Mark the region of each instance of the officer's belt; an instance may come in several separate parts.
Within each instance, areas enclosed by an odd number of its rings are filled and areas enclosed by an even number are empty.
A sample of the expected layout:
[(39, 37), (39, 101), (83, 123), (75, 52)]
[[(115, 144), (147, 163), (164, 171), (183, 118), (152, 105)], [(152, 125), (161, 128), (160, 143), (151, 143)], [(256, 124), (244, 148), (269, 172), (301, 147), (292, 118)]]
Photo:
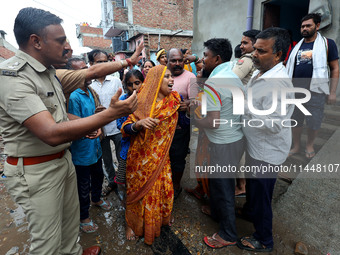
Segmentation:
[[(53, 160), (58, 158), (62, 158), (65, 153), (65, 150), (64, 150), (60, 152), (59, 153), (41, 156), (33, 157), (23, 157), (23, 165), (33, 165), (42, 163)], [(17, 165), (19, 157), (7, 157), (7, 163), (13, 165)]]

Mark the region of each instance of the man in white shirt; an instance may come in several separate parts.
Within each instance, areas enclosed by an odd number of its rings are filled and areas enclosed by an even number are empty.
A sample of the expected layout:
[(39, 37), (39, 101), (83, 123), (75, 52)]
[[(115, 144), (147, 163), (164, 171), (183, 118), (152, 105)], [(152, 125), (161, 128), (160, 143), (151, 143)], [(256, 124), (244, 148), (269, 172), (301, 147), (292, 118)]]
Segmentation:
[[(271, 201), (277, 174), (275, 171), (264, 172), (269, 169), (279, 169), (281, 164), (286, 160), (291, 146), (291, 136), (290, 119), (295, 105), (288, 105), (285, 109), (281, 109), (281, 94), (284, 94), (287, 99), (295, 98), (292, 92), (285, 92), (286, 89), (292, 89), (293, 85), (288, 76), (285, 68), (282, 63), (286, 56), (289, 45), (289, 33), (284, 29), (272, 27), (263, 31), (256, 36), (257, 39), (254, 45), (253, 61), (255, 66), (258, 70), (254, 72), (252, 77), (247, 86), (253, 90), (247, 96), (250, 102), (253, 106), (251, 110), (246, 106), (243, 120), (244, 122), (243, 131), (247, 140), (247, 149), (246, 166), (257, 170), (250, 173), (246, 173), (246, 203), (243, 208), (242, 213), (253, 222), (255, 229), (255, 233), (246, 237), (242, 237), (237, 244), (239, 248), (251, 251), (264, 252), (269, 252), (273, 250), (272, 220), (272, 214)], [(272, 110), (264, 115), (263, 110)], [(277, 90), (277, 98), (272, 94)], [(255, 109), (263, 112), (262, 113), (256, 112)], [(276, 108), (271, 106), (277, 104)]]
[[(118, 160), (121, 148), (121, 140), (122, 136), (120, 130), (117, 128), (116, 121), (113, 121), (105, 126), (104, 127), (104, 137), (101, 143), (103, 155), (103, 159), (106, 171), (108, 175), (108, 187), (103, 191), (103, 195), (107, 195), (113, 190), (117, 190), (117, 185), (114, 181), (115, 175), (115, 170), (113, 164), (112, 156), (112, 152), (110, 142), (112, 140), (115, 146), (115, 153)], [(93, 80), (91, 86), (96, 92), (99, 96), (100, 101), (102, 105), (106, 108), (108, 108), (110, 103), (110, 99), (122, 85), (121, 81), (117, 78), (111, 75), (107, 75)], [(106, 52), (99, 50), (94, 50), (87, 54), (91, 65), (93, 65), (101, 63), (108, 62), (108, 55)]]

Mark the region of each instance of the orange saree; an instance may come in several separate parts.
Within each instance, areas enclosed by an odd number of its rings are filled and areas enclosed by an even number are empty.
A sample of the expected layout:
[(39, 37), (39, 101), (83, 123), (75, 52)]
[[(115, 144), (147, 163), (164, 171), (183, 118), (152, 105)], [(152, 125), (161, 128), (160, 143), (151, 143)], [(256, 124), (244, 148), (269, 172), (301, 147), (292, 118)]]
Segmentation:
[(169, 223), (173, 205), (173, 189), (169, 156), (169, 151), (177, 123), (178, 115), (177, 110), (180, 105), (180, 95), (176, 92), (172, 92), (162, 100), (156, 102), (157, 96), (162, 83), (166, 67), (159, 65), (150, 70), (141, 90), (138, 94), (138, 106), (136, 111), (128, 117), (127, 121), (123, 125), (122, 130), (123, 136), (127, 135), (124, 131), (124, 126), (148, 117), (156, 118), (161, 121), (154, 130), (143, 129), (135, 135), (131, 135), (131, 142), (127, 158), (126, 175), (126, 186), (127, 190), (126, 213), (125, 215), (127, 224), (134, 232), (138, 236), (144, 236), (146, 244), (152, 245), (155, 237), (160, 235), (161, 226)]

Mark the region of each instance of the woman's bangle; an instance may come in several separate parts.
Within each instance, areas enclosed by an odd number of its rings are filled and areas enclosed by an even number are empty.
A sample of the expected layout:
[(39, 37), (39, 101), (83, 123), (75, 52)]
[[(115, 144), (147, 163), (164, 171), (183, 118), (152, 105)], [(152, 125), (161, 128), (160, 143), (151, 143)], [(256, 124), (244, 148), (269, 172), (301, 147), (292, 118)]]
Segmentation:
[(134, 127), (136, 123), (135, 121), (131, 126), (131, 130), (136, 133), (139, 132), (135, 130)]

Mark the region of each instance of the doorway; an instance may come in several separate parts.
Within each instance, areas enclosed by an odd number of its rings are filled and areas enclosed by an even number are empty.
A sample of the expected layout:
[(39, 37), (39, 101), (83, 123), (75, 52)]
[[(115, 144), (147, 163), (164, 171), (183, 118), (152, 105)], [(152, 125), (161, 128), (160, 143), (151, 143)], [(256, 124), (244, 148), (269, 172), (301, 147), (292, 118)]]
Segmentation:
[(299, 41), (301, 38), (300, 30), (301, 20), (304, 16), (308, 14), (310, 2), (310, 0), (272, 0), (264, 3), (263, 6), (263, 25), (262, 29), (265, 29), (269, 27), (279, 27), (284, 28), (291, 31), (292, 35), (293, 41)]

